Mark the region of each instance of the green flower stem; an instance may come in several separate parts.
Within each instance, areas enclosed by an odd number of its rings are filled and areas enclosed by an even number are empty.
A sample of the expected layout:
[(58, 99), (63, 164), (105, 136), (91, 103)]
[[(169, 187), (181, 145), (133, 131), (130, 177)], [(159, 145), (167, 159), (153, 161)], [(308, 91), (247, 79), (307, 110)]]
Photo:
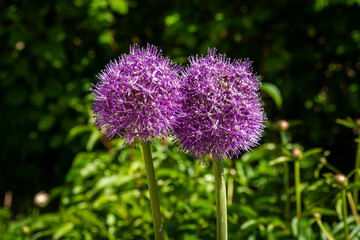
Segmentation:
[(347, 206), (346, 193), (346, 189), (347, 188), (343, 187), (342, 192), (342, 200), (343, 212), (343, 216), (344, 228), (346, 239), (349, 239), (349, 229), (347, 219), (348, 221), (347, 217), (348, 219)]
[(338, 169), (332, 165), (330, 163), (326, 162), (325, 167), (327, 167), (327, 168), (335, 173), (340, 174), (342, 174), (342, 172)]
[(289, 221), (290, 219), (290, 202), (289, 185), (289, 171), (288, 162), (284, 162), (284, 189), (286, 197), (285, 208), (285, 219)]
[(163, 233), (161, 219), (159, 203), (155, 177), (152, 157), (151, 154), (150, 145), (149, 143), (145, 143), (143, 142), (141, 146), (142, 155), (145, 162), (145, 166), (147, 175), (148, 186), (149, 190), (151, 207), (153, 220), (154, 231), (155, 239), (158, 240), (164, 240)]
[(35, 207), (33, 210), (33, 215), (34, 217), (38, 217), (40, 213), (40, 211), (39, 207)]
[[(284, 190), (286, 199), (285, 206), (285, 218), (288, 222), (290, 219), (290, 197), (289, 188), (290, 184), (289, 175), (289, 171), (288, 162), (284, 162), (283, 166), (284, 168)], [(281, 144), (280, 146), (282, 151), (282, 148), (286, 148), (286, 146), (288, 142), (286, 134), (286, 131), (280, 130)]]
[(351, 211), (352, 211), (353, 215), (358, 226), (360, 226), (360, 221), (357, 211), (355, 203), (353, 198), (351, 192), (347, 192), (347, 196)]
[[(359, 169), (360, 167), (360, 134), (359, 132), (358, 143), (356, 157), (355, 165), (355, 169)], [(356, 207), (358, 204), (358, 188), (355, 188), (353, 192), (353, 195)], [(360, 180), (360, 174), (358, 173), (356, 173), (355, 176), (355, 183), (359, 182)]]
[(322, 222), (321, 218), (317, 218), (316, 221), (320, 229), (324, 234), (328, 240), (334, 240), (334, 239), (331, 235), (326, 229)]
[(300, 234), (300, 222), (302, 213), (301, 208), (301, 198), (300, 179), (300, 162), (299, 160), (295, 160), (294, 167), (295, 182), (296, 200), (296, 210), (298, 222), (298, 237)]
[(226, 192), (225, 177), (222, 162), (215, 160), (213, 160), (214, 168), (215, 183), (216, 195), (216, 206), (217, 228), (217, 240), (226, 240), (228, 239), (227, 232), (227, 213)]

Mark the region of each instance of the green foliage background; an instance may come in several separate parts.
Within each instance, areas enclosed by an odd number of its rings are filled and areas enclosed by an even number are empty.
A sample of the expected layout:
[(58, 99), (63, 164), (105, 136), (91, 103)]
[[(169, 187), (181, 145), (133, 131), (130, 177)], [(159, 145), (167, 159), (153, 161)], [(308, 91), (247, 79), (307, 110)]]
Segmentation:
[[(359, 79), (360, 61), (360, 28), (358, 21), (360, 9), (358, 0), (326, 0), (304, 1), (300, 0), (250, 1), (229, 1), (209, 0), (205, 1), (125, 0), (82, 0), (28, 1), (0, 0), (0, 110), (2, 114), (0, 122), (0, 196), (9, 189), (14, 193), (14, 207), (16, 212), (26, 212), (32, 204), (31, 195), (40, 190), (48, 190), (62, 184), (76, 154), (86, 149), (102, 150), (103, 146), (98, 139), (96, 130), (78, 127), (77, 131), (84, 133), (70, 138), (69, 132), (76, 126), (88, 126), (91, 97), (88, 89), (96, 80), (96, 75), (108, 61), (127, 51), (130, 44), (137, 43), (144, 45), (148, 42), (159, 46), (167, 56), (185, 65), (187, 56), (206, 53), (207, 47), (215, 47), (233, 59), (249, 57), (254, 63), (254, 70), (261, 76), (263, 81), (277, 85), (283, 96), (283, 108), (278, 109), (272, 99), (264, 93), (265, 107), (270, 123), (283, 118), (300, 120), (300, 125), (292, 130), (294, 139), (308, 148), (315, 146), (331, 150), (329, 161), (345, 171), (350, 171), (353, 165), (355, 143), (343, 140), (353, 138), (352, 132), (336, 125), (335, 118), (360, 117), (360, 83)], [(272, 141), (270, 129), (265, 134), (264, 143)]]

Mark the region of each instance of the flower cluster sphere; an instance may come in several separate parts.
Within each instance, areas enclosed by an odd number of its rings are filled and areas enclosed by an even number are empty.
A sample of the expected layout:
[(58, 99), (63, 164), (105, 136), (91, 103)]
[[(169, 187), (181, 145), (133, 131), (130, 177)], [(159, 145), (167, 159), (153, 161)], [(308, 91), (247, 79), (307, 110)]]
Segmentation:
[(97, 84), (91, 90), (95, 97), (92, 109), (94, 113), (95, 123), (98, 127), (106, 131), (104, 135), (109, 140), (117, 135), (125, 139), (125, 143), (132, 144), (135, 137), (140, 141), (146, 141), (155, 140), (156, 137), (163, 138), (168, 136), (172, 131), (179, 109), (181, 97), (180, 96), (180, 78), (179, 80), (180, 67), (172, 62), (167, 58), (163, 57), (160, 50), (154, 46), (148, 44), (146, 49), (141, 48), (136, 44), (130, 47), (130, 53), (121, 55), (117, 60), (111, 61), (101, 73), (97, 76), (99, 80)]
[(259, 91), (261, 84), (257, 75), (252, 72), (252, 62), (247, 59), (238, 61), (232, 61), (224, 55), (216, 54), (216, 49), (209, 49), (206, 57), (189, 57), (190, 66), (185, 69), (182, 76), (184, 81), (182, 89), (183, 98), (182, 107), (182, 113), (179, 117), (177, 126), (174, 128), (175, 132), (175, 140), (183, 150), (188, 152), (201, 161), (210, 153), (215, 160), (227, 158), (231, 158), (243, 151), (249, 151), (253, 147), (257, 145), (264, 129), (264, 124), (266, 117), (260, 100)]

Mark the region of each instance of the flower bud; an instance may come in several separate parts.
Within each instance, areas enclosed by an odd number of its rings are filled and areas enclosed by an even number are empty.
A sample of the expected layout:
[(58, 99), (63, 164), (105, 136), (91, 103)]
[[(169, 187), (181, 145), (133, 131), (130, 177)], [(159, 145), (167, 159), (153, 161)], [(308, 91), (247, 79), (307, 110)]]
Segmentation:
[(34, 204), (39, 207), (43, 207), (47, 204), (49, 197), (49, 195), (44, 191), (40, 191), (42, 192), (38, 192), (34, 197)]
[(360, 127), (360, 119), (357, 119), (356, 122), (359, 127)]
[(313, 215), (314, 217), (320, 219), (322, 215), (318, 212), (314, 212)]
[(343, 174), (337, 174), (336, 173), (335, 178), (341, 185), (344, 185), (346, 183), (347, 179), (345, 175)]
[(289, 123), (285, 120), (280, 120), (279, 123), (280, 130), (285, 131), (289, 128)]
[(322, 164), (326, 164), (327, 162), (326, 158), (325, 157), (321, 157), (321, 159), (320, 157), (318, 161)]
[(299, 159), (300, 158), (302, 153), (300, 149), (298, 148), (294, 148), (292, 152), (292, 154), (295, 159)]
[(232, 167), (229, 171), (230, 175), (234, 176), (236, 174), (236, 170), (233, 168)]

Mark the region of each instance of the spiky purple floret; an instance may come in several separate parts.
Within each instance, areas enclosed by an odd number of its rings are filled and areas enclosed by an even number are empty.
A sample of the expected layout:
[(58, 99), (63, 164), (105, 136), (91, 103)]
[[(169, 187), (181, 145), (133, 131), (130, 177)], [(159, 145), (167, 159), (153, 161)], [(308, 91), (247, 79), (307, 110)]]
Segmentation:
[(183, 150), (202, 160), (209, 154), (215, 159), (231, 158), (243, 151), (249, 151), (253, 147), (257, 145), (264, 129), (264, 123), (266, 120), (265, 114), (260, 100), (259, 91), (261, 84), (257, 75), (252, 72), (252, 62), (247, 59), (237, 61), (233, 61), (220, 54), (216, 54), (216, 49), (209, 49), (207, 57), (189, 57), (190, 66), (185, 69), (182, 77), (184, 82), (181, 89), (184, 97), (182, 104), (182, 113), (178, 120), (178, 125), (174, 128), (175, 134), (175, 140)]
[(105, 138), (110, 139), (117, 135), (125, 139), (125, 143), (133, 143), (135, 136), (140, 141), (147, 141), (153, 140), (157, 137), (162, 138), (167, 137), (171, 132), (179, 110), (180, 94), (180, 81), (179, 76), (180, 70), (180, 66), (175, 64), (168, 59), (162, 56), (161, 51), (157, 47), (148, 44), (145, 50), (136, 45), (130, 46), (130, 53), (121, 55), (117, 60), (111, 61), (106, 67), (98, 76), (99, 82), (91, 90), (95, 97), (92, 109), (94, 113), (95, 123), (99, 128), (106, 129)]

